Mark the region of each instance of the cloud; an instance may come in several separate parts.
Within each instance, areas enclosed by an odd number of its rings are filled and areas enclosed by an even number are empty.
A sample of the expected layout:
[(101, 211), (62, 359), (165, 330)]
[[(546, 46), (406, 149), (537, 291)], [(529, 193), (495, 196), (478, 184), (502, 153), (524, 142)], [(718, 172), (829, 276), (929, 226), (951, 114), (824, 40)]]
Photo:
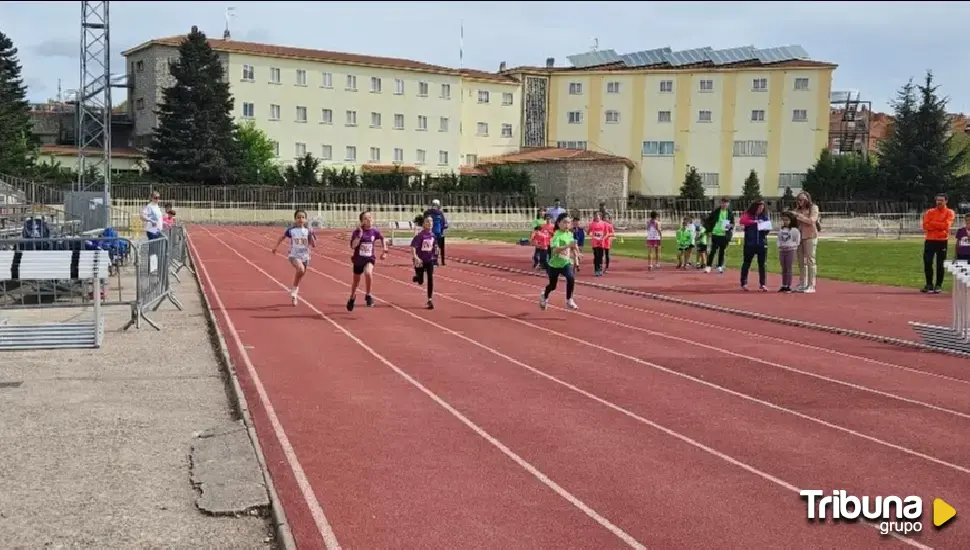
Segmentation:
[(80, 55), (80, 46), (78, 40), (56, 39), (47, 39), (35, 45), (30, 48), (31, 53), (41, 57), (52, 58), (57, 58), (78, 59)]

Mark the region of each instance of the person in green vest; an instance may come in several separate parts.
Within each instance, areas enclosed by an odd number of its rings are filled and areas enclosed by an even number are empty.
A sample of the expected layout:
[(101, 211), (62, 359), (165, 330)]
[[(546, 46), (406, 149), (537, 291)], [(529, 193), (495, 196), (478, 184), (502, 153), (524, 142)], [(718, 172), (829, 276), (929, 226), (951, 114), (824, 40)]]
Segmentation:
[(567, 307), (571, 309), (579, 309), (573, 298), (573, 294), (575, 286), (575, 279), (574, 268), (579, 251), (577, 244), (571, 230), (571, 221), (569, 215), (563, 211), (556, 219), (555, 230), (550, 246), (551, 252), (548, 262), (548, 272), (549, 282), (540, 297), (540, 309), (545, 310), (551, 293), (557, 289), (559, 276), (564, 276), (566, 280), (566, 291)]
[(735, 216), (730, 207), (730, 200), (725, 197), (721, 199), (719, 208), (715, 209), (708, 215), (705, 228), (710, 237), (711, 242), (705, 272), (710, 273), (716, 256), (718, 274), (724, 272), (724, 258), (727, 247), (731, 240), (735, 223)]

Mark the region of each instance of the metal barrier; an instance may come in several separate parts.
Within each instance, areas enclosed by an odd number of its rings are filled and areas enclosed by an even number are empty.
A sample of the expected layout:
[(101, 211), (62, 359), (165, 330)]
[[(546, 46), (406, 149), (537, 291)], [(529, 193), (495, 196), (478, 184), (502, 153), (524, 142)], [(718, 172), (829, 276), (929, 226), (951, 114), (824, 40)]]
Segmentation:
[(943, 350), (960, 353), (970, 354), (970, 263), (965, 260), (949, 261), (944, 263), (945, 269), (953, 275), (952, 308), (952, 321), (949, 327), (913, 322), (909, 323), (920, 335), (926, 345)]
[(140, 329), (142, 319), (157, 330), (161, 330), (161, 326), (147, 316), (148, 311), (157, 311), (165, 300), (170, 301), (178, 310), (182, 311), (183, 307), (175, 296), (171, 287), (170, 270), (171, 261), (170, 254), (170, 241), (164, 234), (157, 238), (149, 240), (140, 240), (135, 242), (136, 297), (131, 306), (131, 318), (123, 328), (127, 331), (132, 325)]
[(187, 242), (187, 235), (185, 227), (180, 224), (175, 224), (166, 229), (164, 232), (169, 241), (169, 251), (171, 274), (177, 281), (181, 282), (178, 273), (184, 268), (194, 275), (194, 272), (189, 264), (189, 258)]
[(11, 350), (69, 348), (98, 348), (102, 344), (104, 332), (103, 316), (101, 309), (101, 282), (110, 267), (110, 259), (108, 250), (35, 249), (12, 249), (0, 251), (0, 281), (4, 288), (51, 280), (66, 281), (83, 289), (90, 283), (91, 293), (92, 319), (88, 321), (47, 322), (26, 324), (0, 323), (0, 350)]

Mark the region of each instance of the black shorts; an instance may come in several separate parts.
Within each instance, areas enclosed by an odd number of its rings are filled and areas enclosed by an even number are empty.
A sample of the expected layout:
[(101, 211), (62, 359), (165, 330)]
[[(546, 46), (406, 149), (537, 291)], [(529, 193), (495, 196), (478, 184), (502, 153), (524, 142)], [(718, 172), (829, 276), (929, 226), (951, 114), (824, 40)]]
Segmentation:
[(372, 259), (366, 259), (362, 260), (355, 260), (353, 263), (353, 272), (355, 275), (359, 275), (363, 274), (367, 265), (377, 263)]
[(694, 247), (693, 245), (689, 245), (687, 246), (682, 246), (677, 249), (680, 251), (691, 251)]
[(698, 252), (707, 252), (707, 244), (698, 244), (696, 247)]

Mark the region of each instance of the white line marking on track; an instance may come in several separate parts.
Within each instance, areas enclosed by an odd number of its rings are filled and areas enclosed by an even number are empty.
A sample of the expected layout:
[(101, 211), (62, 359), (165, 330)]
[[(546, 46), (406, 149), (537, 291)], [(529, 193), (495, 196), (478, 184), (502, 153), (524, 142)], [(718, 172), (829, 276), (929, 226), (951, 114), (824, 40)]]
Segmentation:
[(210, 289), (228, 330), (239, 351), (245, 366), (253, 382), (260, 400), (295, 478), (299, 489), (311, 513), (318, 531), (324, 541), (327, 550), (340, 550), (340, 545), (326, 516), (311, 486), (281, 423), (263, 384), (249, 356), (238, 332), (231, 319), (215, 285), (209, 275), (202, 257), (198, 252), (191, 237), (188, 242), (198, 263), (198, 269)]
[[(348, 330), (332, 319), (303, 297), (299, 297), (300, 301), (307, 305), (312, 310), (379, 361), (434, 401), (473, 431), (535, 477), (540, 482), (619, 538), (632, 548), (646, 550), (645, 546), (573, 495), (505, 445), (469, 419), (447, 402), (380, 354)], [(243, 255), (230, 245), (206, 229), (207, 233), (248, 264), (285, 290), (289, 288)], [(385, 302), (395, 309), (409, 313), (396, 305)], [(321, 273), (311, 266), (310, 271)], [(234, 237), (249, 240), (238, 235)], [(250, 240), (253, 244), (260, 245)]]
[[(464, 335), (375, 296), (376, 300), (388, 304), (394, 309), (464, 340), (499, 357), (605, 406), (628, 417), (701, 450), (759, 477), (795, 493), (800, 492), (797, 487), (768, 473), (758, 469), (689, 437), (650, 420), (598, 396), (515, 359), (495, 349)], [(914, 540), (891, 532), (890, 536), (910, 546), (924, 550), (933, 550), (931, 546), (924, 545)], [(308, 271), (321, 275), (341, 285), (349, 287), (350, 285), (311, 266)], [(317, 255), (339, 265), (350, 265), (339, 260), (317, 252)], [(506, 315), (468, 304), (473, 308), (508, 318)], [(380, 276), (403, 285), (408, 284), (388, 276), (377, 274)], [(268, 248), (248, 238), (236, 235), (237, 237), (263, 247)], [(878, 529), (878, 525), (867, 523), (865, 525)], [(453, 298), (447, 298), (458, 303), (464, 303)], [(730, 393), (735, 392), (722, 388)], [(778, 407), (768, 403), (773, 408)], [(662, 371), (667, 369), (660, 367)]]

